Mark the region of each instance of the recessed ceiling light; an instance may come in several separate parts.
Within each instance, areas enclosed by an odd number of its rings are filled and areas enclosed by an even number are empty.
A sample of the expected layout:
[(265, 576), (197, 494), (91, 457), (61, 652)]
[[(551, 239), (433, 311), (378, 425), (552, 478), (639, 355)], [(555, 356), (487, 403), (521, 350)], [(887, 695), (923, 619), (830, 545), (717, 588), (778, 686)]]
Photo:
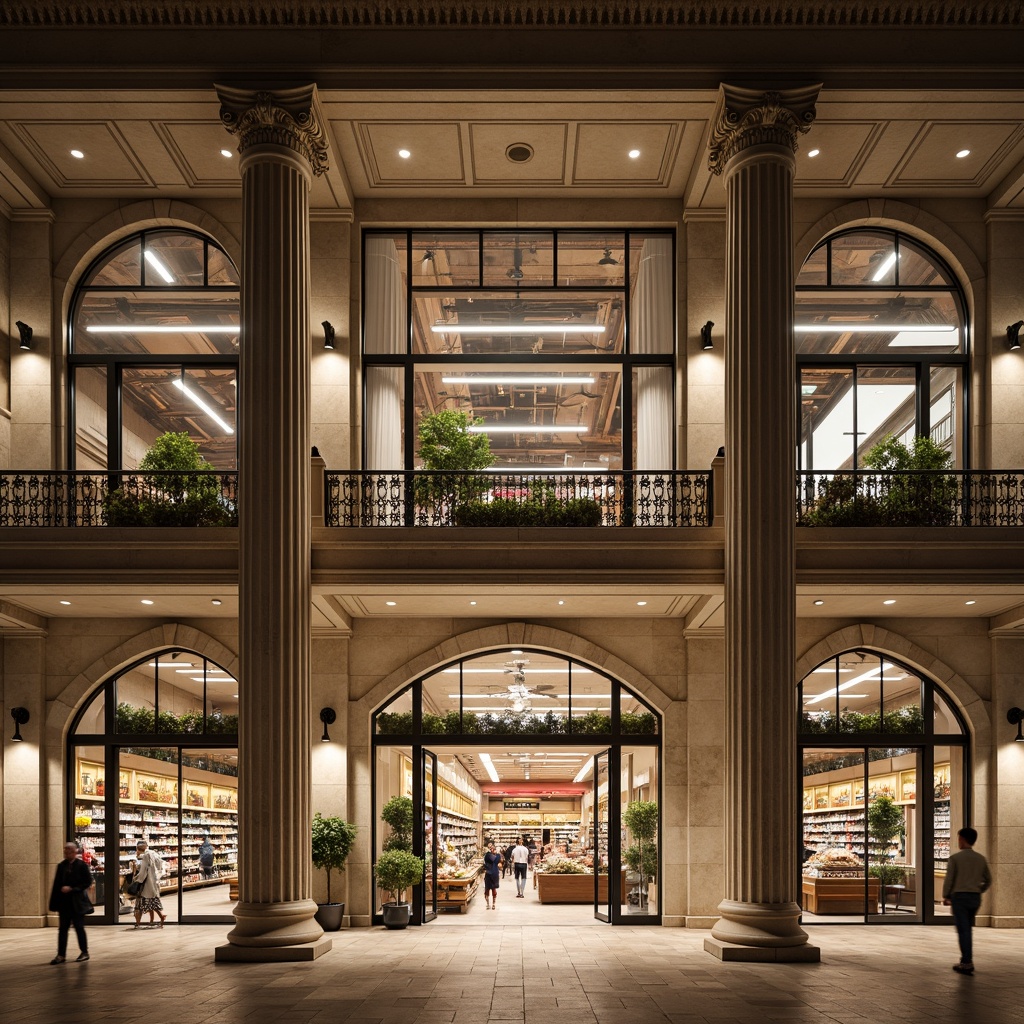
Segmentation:
[(73, 149), (69, 152), (71, 156), (77, 159), (84, 159), (84, 152), (77, 149)]
[(521, 655), (524, 653), (523, 650), (519, 649), (513, 649), (510, 653), (514, 655)]
[(224, 158), (229, 158), (233, 155), (231, 151), (226, 149), (221, 149), (220, 153)]
[(976, 604), (976, 600), (971, 599), (973, 600), (966, 600), (965, 605), (971, 606)]
[(970, 155), (971, 151), (970, 149), (962, 149), (955, 154), (957, 158), (961, 159), (965, 158)]
[(564, 600), (559, 600), (558, 603), (559, 607), (560, 606), (564, 605)]
[(477, 605), (477, 601), (474, 600), (469, 602), (471, 606), (475, 606)]
[(221, 606), (223, 602), (222, 601), (221, 599), (212, 599), (211, 604), (215, 606)]
[(633, 149), (628, 152), (628, 156), (632, 159), (637, 159), (640, 155), (640, 149)]
[(150, 599), (141, 599), (141, 604), (149, 606), (154, 604), (154, 601)]
[(888, 599), (883, 601), (884, 606), (885, 605), (892, 605), (896, 603), (895, 599)]
[(820, 154), (820, 150), (816, 148), (811, 150), (807, 154), (809, 158), (815, 158)]
[(67, 600), (62, 600), (58, 603), (65, 606), (70, 606), (71, 602)]
[(392, 607), (396, 606), (397, 602), (388, 600), (390, 601), (385, 602), (387, 606)]
[(403, 149), (398, 150), (398, 155), (403, 159), (407, 159), (411, 157), (411, 152), (407, 149)]
[(821, 599), (817, 599), (812, 603), (816, 606), (820, 606), (824, 605), (825, 601)]
[(642, 607), (647, 605), (647, 601), (637, 601), (636, 603), (637, 605)]

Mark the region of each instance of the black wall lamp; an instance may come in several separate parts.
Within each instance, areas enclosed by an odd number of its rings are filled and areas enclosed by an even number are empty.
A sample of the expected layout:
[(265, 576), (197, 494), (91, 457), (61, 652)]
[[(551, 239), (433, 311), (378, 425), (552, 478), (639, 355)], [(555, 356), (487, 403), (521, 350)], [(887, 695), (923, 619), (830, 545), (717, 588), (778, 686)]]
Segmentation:
[(327, 319), (321, 323), (324, 330), (324, 346), (325, 350), (334, 350), (335, 346), (335, 328)]
[(15, 724), (15, 731), (11, 741), (24, 741), (20, 731), (21, 725), (27, 724), (30, 719), (30, 714), (27, 708), (21, 707), (16, 707), (11, 709), (11, 716), (14, 720)]
[(1024, 710), (1017, 707), (1013, 707), (1007, 713), (1007, 718), (1010, 723), (1017, 725), (1017, 735), (1014, 740), (1017, 742), (1024, 743), (1024, 734), (1022, 734), (1022, 723), (1024, 723)]
[(709, 320), (700, 329), (700, 334), (702, 345), (702, 349), (706, 351), (713, 349), (712, 330), (715, 323)]
[(1021, 346), (1020, 337), (1021, 328), (1024, 327), (1024, 320), (1019, 320), (1014, 324), (1007, 326), (1006, 331), (1010, 350), (1019, 350)]
[(30, 350), (33, 333), (33, 329), (25, 323), (19, 320), (15, 322), (19, 331), (20, 339), (20, 348), (23, 350)]
[(325, 707), (320, 710), (319, 716), (324, 725), (323, 733), (321, 737), (321, 742), (331, 742), (328, 730), (329, 726), (335, 723), (337, 717), (334, 709), (330, 707)]

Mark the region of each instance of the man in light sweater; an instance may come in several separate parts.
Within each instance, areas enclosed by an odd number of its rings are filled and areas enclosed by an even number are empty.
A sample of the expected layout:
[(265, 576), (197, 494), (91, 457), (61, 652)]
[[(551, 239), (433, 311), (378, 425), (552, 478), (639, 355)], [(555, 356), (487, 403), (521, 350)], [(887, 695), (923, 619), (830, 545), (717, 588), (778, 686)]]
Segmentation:
[(524, 845), (522, 837), (518, 837), (517, 845), (512, 849), (512, 859), (517, 892), (517, 898), (525, 898), (524, 893), (526, 885), (529, 856), (528, 848)]
[(949, 858), (943, 889), (943, 905), (951, 906), (957, 931), (961, 955), (960, 963), (953, 965), (953, 971), (971, 976), (974, 972), (972, 944), (972, 931), (977, 911), (981, 904), (981, 896), (991, 885), (991, 875), (985, 858), (972, 849), (978, 837), (977, 831), (969, 826), (958, 830), (958, 840), (959, 852)]

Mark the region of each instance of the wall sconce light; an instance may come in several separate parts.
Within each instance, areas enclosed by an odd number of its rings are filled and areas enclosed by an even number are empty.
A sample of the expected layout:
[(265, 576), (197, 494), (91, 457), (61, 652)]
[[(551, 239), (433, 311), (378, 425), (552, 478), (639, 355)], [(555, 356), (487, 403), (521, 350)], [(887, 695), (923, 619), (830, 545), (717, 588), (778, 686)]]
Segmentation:
[(709, 320), (700, 328), (700, 333), (702, 345), (702, 349), (706, 351), (713, 349), (713, 343), (711, 331), (714, 326), (713, 322)]
[(19, 320), (15, 322), (20, 334), (20, 348), (23, 350), (30, 350), (33, 333), (33, 329), (25, 323)]
[(328, 730), (329, 725), (335, 724), (336, 718), (336, 713), (334, 709), (330, 707), (325, 707), (320, 710), (319, 716), (324, 725), (323, 733), (321, 737), (321, 742), (331, 742)]
[(1024, 320), (1019, 320), (1014, 324), (1007, 326), (1006, 331), (1010, 350), (1019, 350), (1021, 346), (1020, 337), (1021, 328), (1024, 327)]
[(324, 346), (325, 350), (334, 350), (335, 346), (335, 329), (329, 321), (326, 320), (321, 323), (324, 330)]
[(1024, 710), (1017, 707), (1013, 707), (1007, 713), (1007, 718), (1010, 723), (1017, 725), (1017, 735), (1014, 740), (1020, 743), (1024, 743), (1024, 734), (1022, 734), (1022, 723), (1024, 723)]
[(15, 724), (15, 731), (11, 741), (24, 741), (20, 731), (20, 726), (28, 723), (30, 716), (28, 709), (21, 707), (16, 707), (11, 709), (11, 716), (14, 720)]

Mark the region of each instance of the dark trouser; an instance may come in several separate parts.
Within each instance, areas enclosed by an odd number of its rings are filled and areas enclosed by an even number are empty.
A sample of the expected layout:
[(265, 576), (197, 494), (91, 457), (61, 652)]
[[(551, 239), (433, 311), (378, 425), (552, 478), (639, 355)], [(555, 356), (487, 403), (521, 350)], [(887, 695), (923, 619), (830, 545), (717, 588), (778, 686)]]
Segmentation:
[(527, 863), (514, 863), (514, 875), (518, 892), (522, 893), (525, 889), (527, 877)]
[(71, 908), (60, 908), (59, 913), (58, 948), (57, 955), (65, 958), (67, 951), (69, 930), (73, 924), (79, 947), (82, 953), (87, 952), (87, 941), (84, 923), (84, 915)]
[(953, 892), (951, 899), (951, 907), (957, 931), (962, 963), (969, 964), (973, 962), (972, 931), (977, 911), (981, 904), (981, 894), (970, 892)]

